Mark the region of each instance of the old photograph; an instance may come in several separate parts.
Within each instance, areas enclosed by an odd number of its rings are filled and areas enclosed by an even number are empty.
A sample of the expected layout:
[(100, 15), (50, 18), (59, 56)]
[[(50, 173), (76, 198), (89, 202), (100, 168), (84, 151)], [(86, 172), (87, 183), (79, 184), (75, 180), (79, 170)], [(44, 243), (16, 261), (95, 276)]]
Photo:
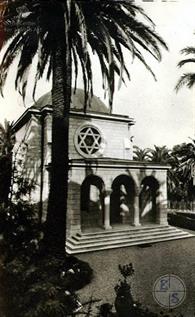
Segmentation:
[(66, 317), (71, 316), (108, 317), (195, 317), (195, 0), (0, 0), (0, 317)]

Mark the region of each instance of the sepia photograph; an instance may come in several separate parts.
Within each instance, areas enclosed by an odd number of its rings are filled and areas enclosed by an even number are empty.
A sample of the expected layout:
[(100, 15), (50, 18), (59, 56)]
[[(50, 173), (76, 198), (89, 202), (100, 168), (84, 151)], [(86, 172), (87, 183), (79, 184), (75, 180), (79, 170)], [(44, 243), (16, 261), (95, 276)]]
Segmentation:
[(0, 317), (188, 317), (195, 317), (195, 0), (0, 0)]

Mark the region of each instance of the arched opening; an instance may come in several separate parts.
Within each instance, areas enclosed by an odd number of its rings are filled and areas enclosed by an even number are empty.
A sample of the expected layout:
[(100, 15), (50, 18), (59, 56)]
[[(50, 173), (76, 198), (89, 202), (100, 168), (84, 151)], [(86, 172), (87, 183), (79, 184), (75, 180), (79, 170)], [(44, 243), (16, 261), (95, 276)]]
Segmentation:
[(141, 189), (139, 198), (140, 216), (140, 223), (143, 224), (152, 223), (156, 223), (157, 221), (157, 216), (159, 211), (159, 207), (157, 202), (157, 198), (159, 194), (159, 182), (152, 176), (147, 176), (142, 180), (141, 185)]
[(81, 186), (81, 225), (82, 229), (96, 228), (101, 227), (103, 226), (104, 204), (104, 184), (103, 180), (99, 177), (95, 175), (90, 175), (86, 177)]
[(119, 175), (119, 176), (115, 178), (112, 184), (112, 192), (110, 198), (110, 221), (111, 225), (118, 224), (133, 224), (135, 208), (134, 209), (135, 191), (135, 185), (134, 181), (130, 176), (126, 175)]

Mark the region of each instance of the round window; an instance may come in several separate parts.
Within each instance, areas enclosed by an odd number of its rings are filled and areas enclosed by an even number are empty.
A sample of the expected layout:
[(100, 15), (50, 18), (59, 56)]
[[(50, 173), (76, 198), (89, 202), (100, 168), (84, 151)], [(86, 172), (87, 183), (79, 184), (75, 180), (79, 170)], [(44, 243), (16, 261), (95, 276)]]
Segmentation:
[(101, 156), (104, 150), (105, 146), (105, 142), (103, 137), (101, 133), (98, 128), (90, 125), (84, 126), (78, 129), (75, 135), (75, 144), (76, 148), (79, 153), (80, 154), (85, 157), (96, 157)]

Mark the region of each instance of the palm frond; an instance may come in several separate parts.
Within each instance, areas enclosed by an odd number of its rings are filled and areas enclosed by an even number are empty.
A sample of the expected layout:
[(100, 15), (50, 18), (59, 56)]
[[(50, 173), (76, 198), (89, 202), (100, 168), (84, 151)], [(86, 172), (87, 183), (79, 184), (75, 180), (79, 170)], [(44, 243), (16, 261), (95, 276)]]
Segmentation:
[(189, 88), (191, 88), (195, 83), (195, 73), (184, 73), (180, 78), (177, 83), (175, 87), (176, 92), (178, 92), (178, 90), (179, 90), (185, 85)]
[(133, 147), (133, 160), (142, 161), (148, 161), (150, 156), (149, 157), (150, 149), (142, 149), (135, 145)]
[[(194, 86), (195, 80), (195, 73), (190, 72), (188, 73), (184, 73), (179, 79), (175, 87), (176, 92), (184, 86), (188, 86), (186, 87), (191, 88)], [(180, 68), (185, 65), (191, 63), (195, 63), (195, 58), (187, 58), (180, 61), (177, 66)], [(193, 54), (194, 56), (195, 52), (195, 48), (193, 47), (186, 47), (180, 51), (182, 52), (181, 53), (186, 55)]]
[[(167, 49), (167, 46), (163, 39), (155, 32), (155, 26), (153, 22), (147, 15), (142, 8), (136, 5), (131, 1), (127, 0), (115, 1), (81, 1), (73, 0), (68, 2), (64, 0), (59, 2), (51, 1), (46, 2), (39, 0), (34, 0), (30, 2), (25, 2), (21, 0), (9, 1), (4, 14), (4, 18), (6, 33), (6, 40), (10, 39), (11, 43), (8, 47), (1, 64), (1, 76), (0, 87), (2, 91), (7, 78), (7, 73), (15, 58), (20, 54), (20, 60), (18, 66), (15, 83), (17, 88), (24, 96), (26, 92), (28, 73), (34, 57), (37, 53), (39, 54), (33, 92), (34, 97), (38, 81), (47, 70), (47, 79), (49, 79), (52, 73), (52, 56), (55, 50), (56, 36), (56, 32), (63, 30), (63, 36), (67, 49), (71, 50), (72, 60), (75, 71), (75, 88), (78, 74), (78, 64), (80, 62), (83, 78), (85, 96), (84, 109), (90, 104), (90, 99), (93, 94), (93, 84), (91, 56), (89, 52), (89, 47), (97, 54), (102, 74), (102, 85), (105, 91), (109, 92), (109, 104), (111, 109), (115, 87), (115, 75), (119, 76), (119, 88), (125, 80), (125, 75), (130, 80), (130, 73), (125, 64), (123, 48), (126, 48), (132, 57), (132, 59), (137, 58), (155, 78), (154, 74), (144, 57), (144, 52), (147, 52), (160, 62), (161, 58), (161, 48)], [(9, 26), (10, 21), (14, 21), (16, 28), (11, 34)], [(67, 40), (67, 35), (70, 31), (70, 44)], [(143, 22), (139, 21), (141, 14)]]
[(74, 70), (75, 74), (74, 72), (75, 77), (74, 88), (74, 94), (76, 91), (77, 86), (78, 70), (78, 61), (76, 50), (74, 46), (72, 48), (72, 53), (74, 65)]
[(169, 163), (170, 157), (170, 150), (166, 147), (168, 146), (158, 146), (154, 145), (154, 149), (151, 149), (149, 155), (148, 155), (150, 159), (150, 161), (157, 163)]
[(180, 67), (181, 67), (186, 64), (189, 63), (195, 63), (195, 58), (188, 58), (190, 59), (185, 59), (180, 61), (177, 66)]
[(180, 51), (182, 52), (180, 53), (187, 55), (191, 54), (195, 54), (195, 47), (186, 47)]
[[(29, 33), (25, 38), (22, 49), (19, 62), (18, 64), (17, 73), (15, 81), (15, 87), (16, 89), (21, 87), (21, 93), (23, 97), (24, 98), (25, 98), (26, 92), (27, 83), (29, 71), (32, 64), (32, 61), (35, 56), (37, 52), (38, 46), (38, 42), (37, 33), (34, 31), (29, 31), (30, 35)], [(22, 84), (22, 88), (20, 84), (20, 82)]]

